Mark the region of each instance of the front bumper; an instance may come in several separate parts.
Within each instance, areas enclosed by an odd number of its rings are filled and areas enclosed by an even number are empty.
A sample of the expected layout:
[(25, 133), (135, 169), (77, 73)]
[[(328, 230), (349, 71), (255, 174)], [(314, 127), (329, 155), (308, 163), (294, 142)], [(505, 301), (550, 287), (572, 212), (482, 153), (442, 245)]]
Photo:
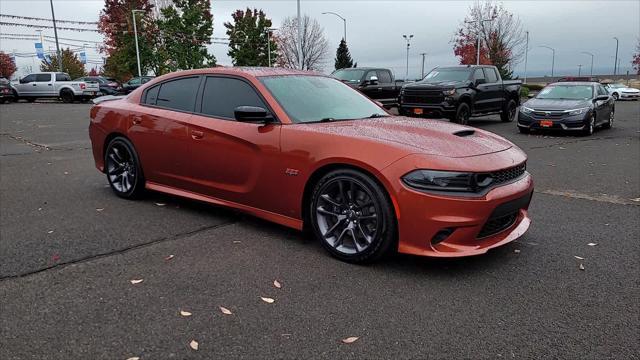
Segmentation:
[[(512, 182), (494, 188), (484, 195), (476, 197), (464, 197), (435, 194), (418, 191), (408, 187), (399, 180), (399, 184), (394, 184), (399, 240), (398, 249), (400, 253), (434, 257), (460, 257), (484, 254), (489, 250), (517, 239), (527, 231), (531, 221), (528, 215), (528, 207), (533, 191), (533, 181), (529, 173), (525, 172), (523, 176)], [(506, 156), (490, 154), (485, 157), (488, 161)], [(443, 232), (451, 232), (446, 238), (433, 241)], [(391, 168), (387, 173), (396, 173)]]
[[(567, 116), (560, 118), (545, 118), (528, 115), (520, 111), (518, 114), (517, 126), (521, 128), (526, 128), (532, 130), (552, 130), (575, 131), (582, 131), (587, 126), (591, 115), (590, 111), (584, 114), (572, 116)], [(543, 126), (541, 122), (547, 120), (553, 121), (551, 126)]]
[[(432, 104), (403, 103), (400, 103), (398, 107), (399, 114), (404, 116), (417, 117), (435, 118), (444, 117), (449, 117), (455, 115), (457, 110), (456, 105), (446, 101)], [(419, 109), (418, 112), (423, 112), (420, 114), (416, 114), (416, 109)]]
[(640, 93), (628, 93), (622, 92), (620, 95), (619, 99), (630, 100), (640, 99)]

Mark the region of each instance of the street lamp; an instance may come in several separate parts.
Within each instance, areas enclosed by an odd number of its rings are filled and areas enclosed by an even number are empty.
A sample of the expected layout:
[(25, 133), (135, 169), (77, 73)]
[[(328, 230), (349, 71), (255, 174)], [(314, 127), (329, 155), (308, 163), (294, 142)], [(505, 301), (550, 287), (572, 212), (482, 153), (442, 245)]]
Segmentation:
[(345, 42), (347, 41), (346, 34), (347, 33), (346, 28), (346, 19), (340, 15), (334, 12), (324, 12), (321, 14), (329, 14), (334, 15), (338, 17), (343, 20), (344, 33), (343, 38)]
[(410, 42), (414, 35), (412, 34), (408, 35), (403, 35), (403, 38), (406, 40), (407, 44), (407, 49), (406, 66), (406, 70), (405, 81), (409, 80), (408, 79), (408, 74), (409, 60), (409, 56)]
[(582, 76), (581, 75), (581, 67), (583, 66), (582, 64), (578, 64), (578, 77)]
[(525, 55), (524, 72), (524, 84), (527, 84), (527, 72), (528, 56), (529, 36), (529, 32), (528, 30), (524, 33), (526, 33)]
[(270, 37), (271, 31), (275, 31), (279, 29), (276, 28), (267, 28), (266, 30), (267, 34), (268, 50), (268, 66), (271, 67), (272, 67), (271, 60), (271, 52), (270, 41)]
[(593, 66), (594, 58), (594, 54), (593, 54), (589, 52), (582, 52), (580, 53), (585, 54), (591, 56), (591, 61), (590, 72), (590, 76), (593, 76)]
[(552, 52), (552, 60), (551, 75), (552, 79), (554, 76), (554, 72), (555, 54), (555, 49), (551, 47), (542, 45), (543, 46), (538, 46), (541, 47), (546, 48), (551, 50)]
[(421, 75), (421, 79), (424, 79), (424, 74), (425, 60), (427, 53), (420, 53), (421, 57), (422, 55), (422, 60)]
[(54, 0), (50, 0), (50, 3), (52, 18), (56, 46), (56, 50), (58, 62), (58, 68), (61, 73), (63, 71), (62, 60), (58, 39), (57, 29), (54, 10), (53, 1)]
[(618, 62), (618, 51), (619, 39), (616, 37), (614, 37), (612, 38), (616, 40), (616, 50), (615, 54), (614, 69), (614, 74), (612, 75), (616, 75), (617, 74)]
[(138, 12), (143, 12), (144, 14), (144, 10), (132, 10), (132, 14), (134, 29), (135, 44), (136, 50), (137, 66), (138, 72), (138, 76), (141, 77), (141, 69), (140, 58), (138, 40), (137, 29), (135, 13)]
[(488, 19), (475, 20), (471, 21), (466, 21), (464, 22), (469, 24), (478, 23), (477, 34), (476, 33), (477, 39), (477, 48), (476, 65), (479, 65), (480, 59), (480, 32), (482, 25), (485, 22), (491, 21), (495, 19), (495, 17)]

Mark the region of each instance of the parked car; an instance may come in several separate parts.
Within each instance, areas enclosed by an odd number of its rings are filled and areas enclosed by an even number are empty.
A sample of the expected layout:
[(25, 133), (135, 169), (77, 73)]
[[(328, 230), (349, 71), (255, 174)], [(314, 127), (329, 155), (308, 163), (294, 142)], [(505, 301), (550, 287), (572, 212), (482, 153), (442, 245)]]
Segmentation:
[(87, 77), (82, 77), (75, 80), (75, 81), (94, 82), (99, 83), (99, 96), (106, 95), (115, 95), (119, 94), (123, 86), (114, 78), (98, 76), (85, 76)]
[(526, 154), (512, 143), (490, 132), (435, 120), (415, 119), (393, 116), (364, 95), (334, 78), (306, 71), (270, 68), (212, 68), (177, 72), (159, 77), (124, 97), (97, 98), (91, 110), (89, 131), (96, 167), (104, 173), (114, 193), (121, 198), (134, 198), (149, 189), (234, 208), (295, 229), (308, 228), (333, 256), (349, 262), (372, 261), (393, 250), (416, 255), (443, 257), (478, 255), (516, 239), (525, 233), (530, 223), (527, 211), (533, 188), (531, 176), (526, 172)]
[(152, 76), (144, 76), (140, 77), (135, 77), (129, 80), (129, 81), (122, 85), (121, 93), (126, 94), (128, 94), (142, 85), (145, 84), (155, 78)]
[(520, 108), (517, 125), (520, 132), (527, 133), (532, 130), (559, 130), (580, 132), (584, 135), (591, 135), (598, 126), (607, 129), (612, 127), (615, 114), (615, 100), (601, 84), (593, 82), (562, 82), (551, 84), (544, 88), (533, 98), (525, 102)]
[(590, 76), (567, 76), (569, 77), (564, 77), (560, 78), (554, 82), (600, 82), (599, 78)]
[(18, 84), (13, 83), (14, 96), (19, 99), (25, 99), (32, 102), (39, 98), (60, 98), (64, 102), (69, 103), (77, 99), (82, 100), (86, 100), (97, 96), (99, 91), (99, 87), (97, 83), (89, 83), (81, 81), (72, 81), (68, 74), (59, 72), (44, 72), (38, 73), (30, 74), (20, 79)]
[(381, 68), (347, 68), (334, 71), (331, 75), (352, 87), (357, 89), (370, 98), (381, 103), (385, 107), (392, 107), (397, 106), (398, 96), (400, 90), (404, 82), (395, 80), (393, 74), (389, 69)]
[(640, 99), (640, 91), (639, 89), (627, 87), (626, 85), (618, 83), (614, 83), (612, 84), (605, 84), (604, 86), (608, 93), (613, 96), (615, 100), (636, 100)]
[(3, 77), (0, 77), (0, 103), (4, 103), (8, 101), (13, 101), (14, 99), (13, 91), (11, 85), (10, 81)]
[(400, 93), (399, 102), (399, 114), (415, 117), (445, 117), (458, 124), (467, 124), (470, 117), (492, 114), (500, 114), (502, 121), (509, 122), (514, 120), (520, 100), (520, 93), (521, 81), (517, 80), (506, 81), (502, 79), (495, 66), (467, 66), (438, 67), (434, 69), (421, 81), (403, 86)]

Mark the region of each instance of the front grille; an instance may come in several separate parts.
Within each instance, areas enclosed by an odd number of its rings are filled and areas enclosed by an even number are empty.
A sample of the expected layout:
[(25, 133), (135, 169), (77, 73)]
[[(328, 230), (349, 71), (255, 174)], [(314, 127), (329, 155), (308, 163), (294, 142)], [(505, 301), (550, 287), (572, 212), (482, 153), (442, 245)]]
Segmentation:
[(526, 169), (526, 163), (523, 163), (514, 167), (509, 168), (497, 171), (491, 172), (490, 175), (493, 180), (492, 185), (502, 184), (518, 178), (522, 176)]
[(444, 102), (444, 96), (441, 91), (437, 90), (413, 90), (405, 89), (403, 96), (403, 103), (422, 104), (438, 104)]
[(479, 239), (494, 235), (508, 228), (515, 223), (518, 213), (517, 211), (512, 213), (488, 220), (483, 227), (477, 236), (478, 240)]
[(550, 119), (557, 119), (561, 118), (565, 115), (565, 111), (534, 111), (533, 113), (535, 118)]

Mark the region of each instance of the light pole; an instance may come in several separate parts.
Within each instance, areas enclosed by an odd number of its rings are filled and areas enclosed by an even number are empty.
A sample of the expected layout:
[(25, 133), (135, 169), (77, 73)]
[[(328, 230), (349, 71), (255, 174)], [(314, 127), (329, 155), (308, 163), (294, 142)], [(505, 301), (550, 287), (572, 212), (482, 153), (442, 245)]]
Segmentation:
[(554, 73), (555, 55), (555, 49), (551, 47), (542, 45), (543, 46), (538, 46), (541, 47), (546, 48), (551, 50), (552, 52), (552, 60), (551, 75), (552, 79), (554, 77)]
[(51, 9), (54, 32), (56, 46), (56, 50), (58, 62), (58, 68), (61, 73), (63, 70), (62, 63), (62, 59), (60, 50), (59, 45), (57, 31), (55, 16), (53, 4), (53, 0), (50, 0), (50, 5)]
[(408, 74), (409, 60), (409, 56), (410, 42), (414, 35), (412, 34), (408, 35), (403, 35), (403, 38), (406, 40), (407, 44), (407, 49), (406, 66), (406, 70), (405, 81), (409, 80), (408, 79)]
[(271, 31), (279, 30), (276, 28), (269, 28), (267, 29), (266, 30), (267, 34), (268, 50), (268, 66), (271, 67), (272, 67), (271, 58), (271, 54), (270, 39), (270, 35)]
[(485, 21), (486, 22), (491, 21), (495, 18), (491, 18), (489, 19), (485, 19), (470, 21), (464, 21), (469, 24), (477, 23), (478, 25), (476, 34), (477, 38), (477, 43), (476, 47), (477, 52), (476, 59), (476, 65), (480, 65), (480, 41), (481, 43), (480, 32), (481, 28)]
[(527, 84), (527, 71), (528, 53), (529, 36), (529, 32), (527, 29), (526, 34), (525, 55), (524, 72), (524, 84)]
[(425, 58), (427, 54), (428, 53), (420, 53), (420, 54), (422, 57), (422, 62), (421, 75), (421, 79), (424, 79), (424, 72), (425, 62)]
[(138, 40), (137, 29), (135, 12), (145, 12), (142, 10), (132, 10), (132, 14), (134, 30), (135, 44), (136, 50), (137, 66), (138, 72), (138, 76), (141, 77), (141, 69), (140, 58)]
[(582, 64), (578, 64), (578, 77), (581, 76), (581, 67), (583, 66)]
[(302, 33), (301, 13), (300, 4), (300, 0), (297, 0), (297, 27), (298, 49), (298, 58), (299, 66), (300, 70), (305, 70), (303, 69), (304, 63), (303, 54)]
[(612, 75), (616, 75), (617, 74), (618, 56), (618, 51), (619, 39), (616, 37), (614, 37), (612, 38), (616, 40), (616, 50), (615, 54), (614, 69), (614, 74)]
[(591, 56), (590, 74), (590, 76), (593, 76), (593, 66), (594, 58), (594, 54), (593, 54), (589, 52), (582, 52), (580, 53), (585, 54)]
[(334, 15), (338, 17), (343, 20), (344, 33), (343, 38), (345, 42), (347, 41), (346, 34), (347, 34), (346, 25), (346, 19), (340, 15), (334, 12), (324, 12), (321, 14), (329, 14)]

